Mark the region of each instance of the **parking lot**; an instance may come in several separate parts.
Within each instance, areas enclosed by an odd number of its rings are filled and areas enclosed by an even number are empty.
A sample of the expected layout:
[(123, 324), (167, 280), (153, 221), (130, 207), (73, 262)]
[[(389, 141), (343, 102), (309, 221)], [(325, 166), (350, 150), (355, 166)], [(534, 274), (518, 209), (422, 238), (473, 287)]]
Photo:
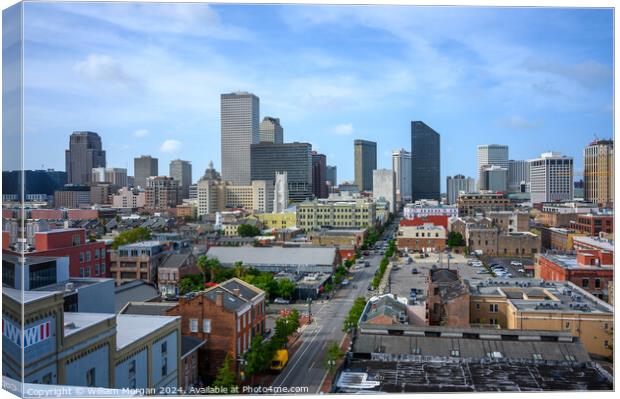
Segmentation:
[[(511, 274), (512, 274), (512, 278), (522, 278), (533, 277), (533, 270), (534, 260), (527, 258), (487, 258), (483, 261), (489, 266), (494, 264), (498, 264), (502, 266)], [(521, 262), (523, 266), (514, 266), (510, 264), (513, 261)], [(524, 271), (519, 271), (521, 269)]]

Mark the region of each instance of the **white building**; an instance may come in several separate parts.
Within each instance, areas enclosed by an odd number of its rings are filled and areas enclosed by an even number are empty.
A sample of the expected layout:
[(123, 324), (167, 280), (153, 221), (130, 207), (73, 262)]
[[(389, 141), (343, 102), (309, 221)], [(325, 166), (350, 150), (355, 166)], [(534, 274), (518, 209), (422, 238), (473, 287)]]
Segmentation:
[(508, 168), (508, 145), (488, 144), (486, 145), (479, 145), (477, 148), (477, 164), (478, 180), (479, 190), (483, 183), (482, 176), (482, 170), (485, 165), (493, 165), (505, 168)]
[(273, 200), (273, 212), (276, 213), (284, 212), (284, 211), (288, 206), (289, 199), (288, 186), (287, 172), (285, 171), (283, 172), (276, 172), (275, 179), (274, 191)]
[(132, 209), (144, 207), (146, 203), (146, 195), (145, 191), (140, 189), (134, 188), (122, 187), (115, 196), (113, 194), (113, 208), (127, 208)]
[(92, 183), (107, 182), (113, 185), (121, 187), (127, 187), (128, 183), (127, 168), (118, 168), (98, 167), (92, 169), (91, 178)]
[(564, 201), (569, 201), (573, 200), (573, 157), (563, 156), (556, 152), (547, 152), (542, 154), (540, 158), (529, 161), (530, 165), (530, 176), (531, 198), (532, 205), (545, 202)]
[(392, 154), (392, 169), (395, 175), (395, 187), (397, 199), (401, 202), (407, 201), (411, 199), (412, 179), (412, 166), (411, 153), (403, 149), (394, 150)]
[(441, 205), (438, 201), (430, 200), (419, 200), (414, 203), (407, 204), (404, 208), (403, 215), (405, 219), (412, 219), (420, 217), (424, 217), (434, 215), (453, 217), (458, 217), (458, 207), (451, 205)]
[(388, 202), (388, 208), (391, 214), (396, 211), (396, 183), (395, 174), (392, 170), (384, 169), (373, 170), (373, 198), (375, 202), (381, 198), (382, 198)]
[(460, 174), (453, 176), (448, 176), (446, 185), (447, 191), (447, 204), (455, 204), (459, 193), (472, 193), (476, 191), (475, 183), (475, 179), (470, 177), (466, 177)]

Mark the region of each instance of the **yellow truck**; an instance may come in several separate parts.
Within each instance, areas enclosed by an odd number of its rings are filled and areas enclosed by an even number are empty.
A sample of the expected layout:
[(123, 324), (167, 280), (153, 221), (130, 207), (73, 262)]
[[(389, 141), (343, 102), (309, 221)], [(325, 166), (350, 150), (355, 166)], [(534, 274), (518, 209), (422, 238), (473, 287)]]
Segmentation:
[(281, 350), (277, 350), (272, 359), (271, 365), (270, 368), (272, 371), (280, 371), (284, 368), (288, 361), (288, 351), (285, 349), (279, 349)]

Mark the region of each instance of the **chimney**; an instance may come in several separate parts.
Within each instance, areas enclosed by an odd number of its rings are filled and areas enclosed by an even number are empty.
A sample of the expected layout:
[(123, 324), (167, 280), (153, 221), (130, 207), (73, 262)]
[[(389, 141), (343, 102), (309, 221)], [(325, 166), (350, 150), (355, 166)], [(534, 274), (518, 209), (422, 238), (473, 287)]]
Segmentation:
[(240, 297), (240, 289), (238, 288), (234, 288), (233, 291), (234, 295), (238, 297)]
[(216, 292), (216, 301), (215, 299), (216, 306), (221, 307), (223, 304), (223, 297), (224, 293), (221, 291), (217, 291), (219, 292)]

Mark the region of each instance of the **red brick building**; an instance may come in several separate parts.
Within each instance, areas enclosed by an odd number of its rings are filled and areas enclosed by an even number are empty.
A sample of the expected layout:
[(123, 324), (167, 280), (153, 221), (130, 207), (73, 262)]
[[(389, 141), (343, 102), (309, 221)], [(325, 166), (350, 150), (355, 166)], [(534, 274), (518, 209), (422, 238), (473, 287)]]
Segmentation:
[(235, 360), (234, 367), (238, 371), (239, 362), (244, 354), (249, 350), (252, 338), (263, 334), (265, 322), (265, 292), (237, 278), (233, 278), (224, 282), (219, 285), (200, 292), (192, 297), (184, 297), (180, 299), (178, 305), (167, 311), (167, 315), (182, 317), (182, 335), (187, 335), (206, 341), (201, 354), (199, 354), (200, 374), (206, 377), (214, 377), (229, 353)]
[(44, 232), (39, 232), (35, 234), (35, 251), (28, 254), (34, 256), (69, 256), (69, 272), (71, 277), (110, 277), (109, 266), (106, 262), (106, 254), (105, 243), (101, 242), (89, 242), (86, 236), (86, 229), (73, 228), (69, 229), (57, 229)]
[(571, 229), (573, 229), (591, 236), (595, 236), (602, 232), (609, 233), (613, 233), (613, 214), (585, 214), (583, 215), (577, 215), (576, 221), (572, 221), (570, 225)]
[(32, 209), (30, 212), (30, 218), (35, 219), (64, 219), (64, 211), (57, 209)]
[(470, 321), (470, 296), (468, 288), (464, 285), (456, 270), (442, 269), (436, 269), (430, 271), (427, 281), (428, 292), (427, 293), (427, 325), (441, 325), (453, 327), (469, 327)]
[(613, 253), (604, 251), (589, 250), (591, 251), (578, 251), (577, 256), (543, 254), (539, 258), (536, 267), (536, 277), (546, 280), (559, 281), (569, 281), (598, 297), (604, 300), (608, 301), (609, 297), (608, 288), (608, 284), (613, 281)]
[(428, 223), (434, 224), (436, 226), (441, 226), (445, 228), (443, 229), (448, 229), (448, 215), (429, 215), (427, 216), (417, 217), (413, 219), (401, 219), (400, 226), (421, 226)]

